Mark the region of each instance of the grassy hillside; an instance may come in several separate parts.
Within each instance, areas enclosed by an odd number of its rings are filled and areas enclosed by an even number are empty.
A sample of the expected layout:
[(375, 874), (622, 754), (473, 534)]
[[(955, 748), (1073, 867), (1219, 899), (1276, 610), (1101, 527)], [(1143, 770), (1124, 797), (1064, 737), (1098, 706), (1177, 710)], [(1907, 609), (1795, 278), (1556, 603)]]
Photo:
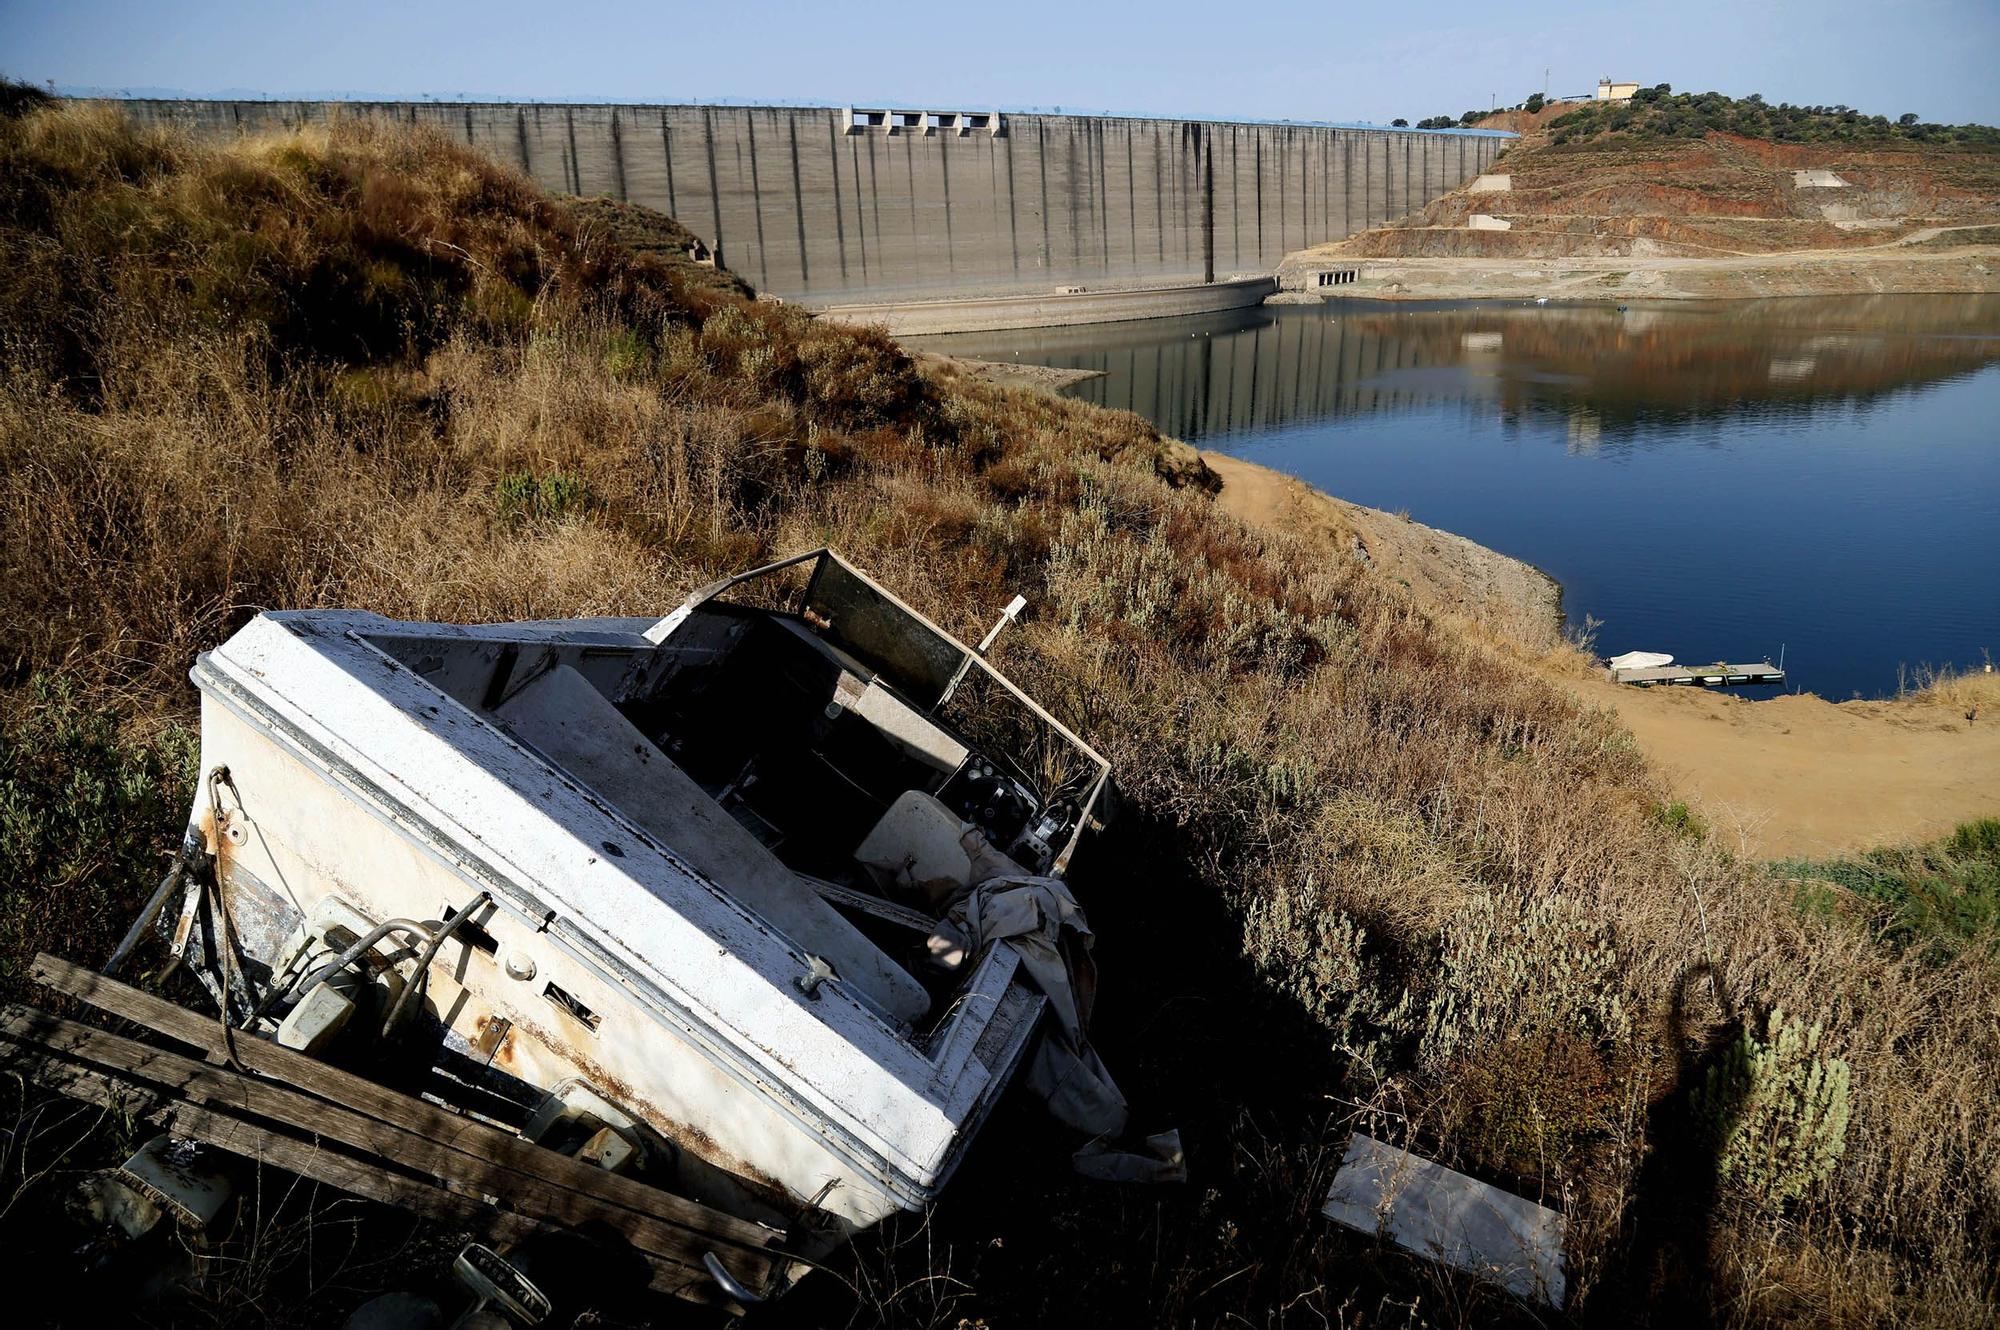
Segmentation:
[[(1995, 1316), (2000, 1146), (1989, 1120), (2000, 1039), (1990, 947), (1910, 948), (1860, 910), (1825, 909), (1669, 811), (1626, 734), (1340, 549), (1248, 529), (1221, 514), (1202, 475), (1139, 418), (918, 371), (893, 342), (721, 290), (711, 271), (621, 245), (615, 228), (438, 139), (366, 124), (213, 148), (129, 125), (107, 110), (61, 107), (0, 122), (0, 617), (9, 627), (0, 694), (1, 966), (9, 997), (38, 945), (99, 963), (176, 837), (191, 775), (189, 661), (264, 606), (340, 605), (457, 621), (659, 611), (720, 572), (824, 542), (838, 546), (952, 630), (972, 635), (1018, 590), (1033, 608), (999, 649), (1002, 666), (1115, 761), (1124, 811), (1072, 873), (1102, 941), (1098, 1040), (1148, 1129), (1182, 1127), (1193, 1181), (1170, 1191), (1084, 1183), (1067, 1172), (1068, 1139), (1010, 1100), (934, 1217), (889, 1226), (779, 1314), (781, 1320), (905, 1324), (1484, 1324), (1524, 1316), (1494, 1294), (1330, 1229), (1315, 1213), (1349, 1128), (1363, 1127), (1564, 1209), (1577, 1324), (1979, 1323)], [(387, 1212), (274, 1201), (205, 1264), (207, 1283), (144, 1313), (150, 1322), (324, 1323), (439, 1252)], [(77, 1239), (52, 1218), (63, 1173), (115, 1150), (113, 1128), (16, 1096), (0, 1239), (25, 1267), (74, 1273)], [(121, 1315), (126, 1289), (78, 1286)]]

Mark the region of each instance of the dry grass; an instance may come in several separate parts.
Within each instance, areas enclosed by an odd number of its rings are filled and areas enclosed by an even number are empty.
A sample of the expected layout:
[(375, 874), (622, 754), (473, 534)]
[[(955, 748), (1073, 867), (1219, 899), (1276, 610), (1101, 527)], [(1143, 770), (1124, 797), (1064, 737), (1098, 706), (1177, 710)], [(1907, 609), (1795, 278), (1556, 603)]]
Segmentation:
[(1965, 718), (1968, 723), (1976, 723), (1981, 716), (1989, 717), (2000, 716), (2000, 674), (1989, 659), (1982, 670), (1965, 669), (1961, 671), (1923, 666), (1901, 672), (1899, 695), (1950, 710)]
[[(261, 607), (339, 605), (457, 621), (658, 611), (707, 578), (773, 552), (834, 543), (953, 630), (975, 634), (1015, 590), (1035, 608), (1002, 648), (1004, 667), (1117, 762), (1125, 817), (1075, 870), (1105, 945), (1101, 1040), (1148, 1121), (1185, 1127), (1196, 1182), (1173, 1195), (1088, 1186), (1062, 1175), (1063, 1142), (1016, 1112), (997, 1124), (920, 1244), (859, 1251), (854, 1283), (878, 1290), (884, 1320), (1287, 1325), (1349, 1320), (1474, 1323), (1507, 1313), (1493, 1298), (1326, 1229), (1313, 1212), (1344, 1127), (1360, 1123), (1566, 1207), (1581, 1322), (1991, 1319), (2000, 1144), (1988, 1121), (2000, 1036), (1990, 956), (1925, 962), (1794, 906), (1786, 888), (1656, 815), (1660, 792), (1617, 726), (1419, 609), (1394, 583), (1308, 542), (1258, 534), (1221, 515), (1180, 451), (1132, 416), (920, 374), (889, 340), (732, 297), (660, 258), (634, 255), (512, 176), (440, 141), (361, 125), (216, 149), (136, 130), (104, 112), (69, 108), (0, 122), (0, 594), (13, 710), (32, 675), (68, 672), (106, 706), (156, 721), (190, 716), (187, 663)], [(1712, 1158), (1688, 1153), (1687, 1088), (1728, 1033), (1776, 1006), (1823, 1025), (1826, 1047), (1853, 1067), (1854, 1119), (1832, 1180), (1774, 1211), (1716, 1181)], [(92, 884), (116, 901), (144, 892), (131, 875)]]

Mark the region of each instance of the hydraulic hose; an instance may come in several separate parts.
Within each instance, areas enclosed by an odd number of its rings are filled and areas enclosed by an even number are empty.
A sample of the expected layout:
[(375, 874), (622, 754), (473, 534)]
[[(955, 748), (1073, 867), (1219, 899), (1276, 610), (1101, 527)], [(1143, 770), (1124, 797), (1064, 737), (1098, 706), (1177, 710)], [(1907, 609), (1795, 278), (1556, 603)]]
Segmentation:
[(387, 1038), (397, 1023), (414, 993), (427, 986), (430, 964), (443, 944), (463, 922), (469, 918), (472, 912), (491, 899), (490, 893), (483, 891), (446, 921), (430, 940), (418, 959), (414, 979), (402, 989), (390, 1010), (382, 1028), (382, 1037)]
[(397, 918), (380, 924), (341, 952), (338, 956), (315, 969), (306, 977), (279, 988), (273, 988), (250, 1014), (249, 1021), (253, 1021), (264, 1014), (278, 1001), (294, 992), (310, 992), (311, 988), (353, 963), (390, 932), (401, 932), (415, 935), (431, 946), (435, 941), (431, 928), (408, 919)]

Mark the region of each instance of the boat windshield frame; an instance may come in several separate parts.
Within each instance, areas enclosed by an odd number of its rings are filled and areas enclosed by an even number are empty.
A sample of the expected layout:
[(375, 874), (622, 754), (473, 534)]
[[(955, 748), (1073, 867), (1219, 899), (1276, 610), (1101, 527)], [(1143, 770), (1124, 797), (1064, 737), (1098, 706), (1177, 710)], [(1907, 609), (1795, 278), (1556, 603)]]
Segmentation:
[[(1109, 784), (1111, 763), (994, 666), (985, 656), (965, 645), (830, 547), (823, 546), (724, 577), (693, 592), (681, 605), (644, 632), (655, 645), (663, 643), (701, 607), (747, 585), (765, 581), (810, 563), (802, 589), (789, 596), (763, 597), (765, 604), (790, 602), (790, 611), (822, 631), (829, 639), (880, 668), (890, 684), (913, 695), (907, 699), (928, 715), (947, 703), (967, 673), (977, 671), (1074, 749), (1093, 771), (1071, 835), (1052, 861), (1051, 874), (1062, 877), (1086, 828), (1092, 825)], [(912, 635), (905, 651), (888, 652), (879, 634), (871, 643), (850, 641), (816, 607), (838, 582), (857, 585), (880, 602), (884, 610), (908, 622), (897, 627)], [(937, 676), (947, 659), (952, 668), (947, 682), (937, 687)]]

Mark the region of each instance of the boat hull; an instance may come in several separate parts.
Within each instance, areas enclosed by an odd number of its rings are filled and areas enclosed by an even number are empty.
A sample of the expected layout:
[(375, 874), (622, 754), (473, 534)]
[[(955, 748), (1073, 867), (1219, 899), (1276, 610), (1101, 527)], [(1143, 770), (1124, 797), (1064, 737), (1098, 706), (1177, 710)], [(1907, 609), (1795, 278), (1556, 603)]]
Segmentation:
[[(932, 1200), (1020, 1062), (1043, 1004), (1018, 978), (1014, 953), (997, 947), (981, 959), (965, 990), (967, 1011), (918, 1042), (831, 985), (808, 994), (794, 980), (810, 968), (806, 944), (783, 937), (599, 801), (516, 748), (448, 693), (400, 671), (370, 641), (370, 628), (389, 622), (285, 623), (267, 615), (194, 671), (202, 693), (202, 771), (227, 773), (223, 830), (205, 799), (191, 829), (216, 850), (216, 875), (249, 966), (271, 965), (294, 928), (329, 896), (369, 919), (440, 920), (476, 901), (482, 945), (453, 941), (434, 963), (425, 1003), (470, 1057), (542, 1091), (580, 1081), (689, 1153), (737, 1178), (857, 1229)], [(550, 629), (550, 643), (590, 649)], [(582, 908), (585, 883), (603, 909)], [(635, 663), (651, 644), (630, 643)]]

